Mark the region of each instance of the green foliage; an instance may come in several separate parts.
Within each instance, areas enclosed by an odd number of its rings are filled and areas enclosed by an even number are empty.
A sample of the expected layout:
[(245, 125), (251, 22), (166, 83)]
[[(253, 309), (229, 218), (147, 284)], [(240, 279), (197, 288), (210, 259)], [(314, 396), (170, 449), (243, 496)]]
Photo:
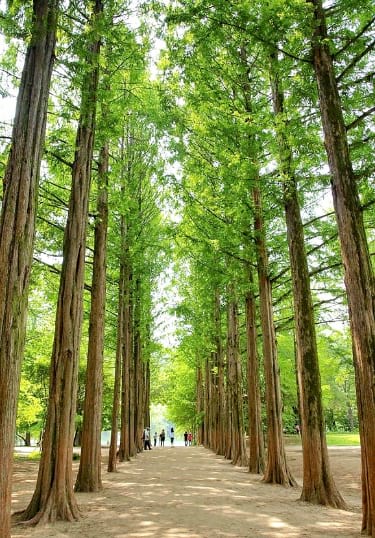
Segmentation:
[(347, 334), (336, 331), (326, 335), (320, 335), (318, 340), (322, 385), (322, 391), (326, 420), (326, 425), (329, 430), (334, 431), (352, 431), (358, 429), (358, 421), (356, 408), (355, 383), (354, 370), (352, 360), (350, 339)]
[(172, 354), (169, 358), (168, 362), (162, 370), (165, 381), (163, 393), (167, 408), (167, 416), (180, 430), (188, 429), (192, 429), (196, 421), (196, 401), (195, 388), (196, 372), (194, 367), (187, 361), (187, 357), (182, 353), (177, 352)]
[[(324, 408), (328, 428), (342, 431), (357, 427), (354, 378), (349, 337), (337, 329), (335, 324), (348, 322), (336, 222), (328, 195), (330, 182), (322, 140), (316, 86), (310, 61), (313, 21), (310, 3), (300, 0), (243, 1), (239, 3), (200, 0), (144, 3), (137, 26), (126, 1), (108, 1), (98, 29), (103, 35), (103, 42), (87, 246), (86, 289), (91, 286), (93, 234), (96, 194), (97, 155), (104, 142), (110, 143), (109, 205), (103, 429), (109, 429), (116, 341), (119, 263), (125, 252), (132, 272), (132, 291), (140, 305), (139, 322), (144, 360), (151, 360), (151, 401), (167, 407), (168, 416), (179, 428), (190, 428), (202, 419), (195, 409), (196, 370), (216, 348), (213, 309), (215, 293), (220, 294), (222, 318), (219, 337), (225, 351), (225, 309), (228, 284), (233, 284), (239, 300), (242, 360), (245, 368), (244, 297), (249, 288), (257, 290), (257, 276), (249, 283), (249, 267), (254, 268), (254, 247), (252, 186), (259, 181), (264, 201), (264, 216), (272, 285), (282, 387), (284, 424), (287, 431), (293, 431), (297, 415), (291, 284), (282, 195), (284, 176), (277, 168), (278, 142), (274, 132), (282, 128), (292, 150), (294, 172), (297, 180), (315, 305), (318, 339)], [(46, 145), (42, 167), (27, 338), (17, 425), (20, 434), (30, 430), (35, 436), (42, 429), (48, 392), (48, 369), (54, 330), (53, 322), (69, 196), (80, 90), (88, 52), (84, 46), (88, 29), (85, 2), (71, 2), (60, 16), (57, 56), (50, 97)], [(374, 95), (369, 46), (373, 37), (369, 25), (372, 2), (340, 0), (327, 11), (330, 35), (327, 43), (333, 53), (354, 168), (360, 192), (370, 249), (374, 252), (374, 138), (371, 117)], [(0, 95), (9, 96), (17, 89), (18, 64), (30, 31), (31, 2), (13, 1), (1, 12), (0, 26), (8, 42), (1, 61)], [(275, 123), (271, 106), (270, 53), (277, 51), (285, 97), (285, 118)], [(166, 43), (158, 66), (159, 78), (149, 70), (154, 28)], [(88, 326), (85, 322), (81, 354), (79, 417), (84, 395), (84, 368)], [(173, 343), (165, 344), (162, 326), (170, 322), (178, 325)], [(6, 137), (2, 145), (1, 165), (3, 169), (9, 149)], [(126, 225), (126, 246), (122, 245), (119, 231), (122, 218)], [(90, 296), (85, 294), (85, 321), (90, 309)], [(1, 134), (8, 136), (9, 126), (4, 126)]]
[(20, 389), (16, 427), (18, 435), (25, 438), (26, 434), (30, 434), (34, 439), (38, 439), (42, 428), (42, 424), (44, 408), (40, 399), (34, 393), (34, 385), (28, 379), (22, 379)]

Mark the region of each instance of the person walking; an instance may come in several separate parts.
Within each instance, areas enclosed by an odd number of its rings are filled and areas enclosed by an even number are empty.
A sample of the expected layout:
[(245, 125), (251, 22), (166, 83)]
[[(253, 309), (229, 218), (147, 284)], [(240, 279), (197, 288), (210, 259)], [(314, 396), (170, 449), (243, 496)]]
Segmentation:
[(191, 446), (192, 444), (192, 439), (193, 437), (191, 432), (189, 432), (188, 435), (188, 445)]
[(151, 450), (150, 434), (150, 430), (147, 426), (144, 430), (143, 435), (144, 446), (144, 450), (148, 450), (147, 449)]
[(171, 447), (173, 447), (174, 443), (174, 428), (172, 427), (170, 431), (170, 435)]
[(158, 446), (157, 445), (157, 441), (158, 435), (156, 431), (154, 434), (153, 441), (154, 439), (154, 447)]
[(163, 428), (160, 434), (160, 444), (163, 448), (164, 447), (165, 437), (165, 431)]
[(188, 446), (188, 433), (186, 430), (184, 433), (184, 440), (185, 446)]

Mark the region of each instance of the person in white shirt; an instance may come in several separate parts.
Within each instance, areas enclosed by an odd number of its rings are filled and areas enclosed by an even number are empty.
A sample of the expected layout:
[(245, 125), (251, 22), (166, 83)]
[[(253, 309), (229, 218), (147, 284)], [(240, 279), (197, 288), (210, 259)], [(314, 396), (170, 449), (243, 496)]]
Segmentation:
[(147, 426), (144, 430), (143, 436), (144, 446), (144, 450), (148, 450), (147, 449), (151, 450), (150, 435), (150, 430)]

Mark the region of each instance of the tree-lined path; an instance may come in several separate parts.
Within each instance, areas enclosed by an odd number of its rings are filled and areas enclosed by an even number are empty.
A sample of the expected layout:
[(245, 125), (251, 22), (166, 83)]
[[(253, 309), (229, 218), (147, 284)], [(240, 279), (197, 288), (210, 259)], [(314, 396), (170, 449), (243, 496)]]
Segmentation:
[[(229, 2), (225, 0), (11, 0), (0, 2), (0, 538), (11, 538), (11, 499), (22, 536), (233, 536), (356, 536), (359, 532), (375, 538), (375, 167), (374, 100), (375, 22), (372, 0), (264, 0)], [(142, 440), (146, 429), (191, 433), (199, 448), (144, 452)], [(40, 461), (16, 462), (13, 490), (13, 445), (40, 446)], [(328, 446), (339, 444), (342, 435), (341, 444), (361, 444), (354, 452), (355, 468)], [(303, 447), (295, 453), (286, 445), (290, 437)], [(73, 450), (80, 448), (80, 462), (76, 464)]]
[[(281, 486), (272, 486), (262, 483), (260, 476), (248, 473), (245, 468), (233, 466), (229, 461), (201, 447), (164, 447), (141, 453), (130, 462), (119, 465), (118, 473), (106, 473), (103, 467), (103, 490), (96, 494), (78, 493), (77, 498), (83, 517), (78, 523), (57, 522), (57, 524), (34, 528), (13, 528), (12, 537), (17, 538), (76, 538), (166, 537), (170, 538), (259, 537), (271, 538), (318, 537), (327, 536), (340, 538), (359, 537), (360, 518), (359, 448), (330, 448), (330, 457), (335, 478), (352, 511), (344, 511), (298, 502), (301, 487), (285, 489)], [(36, 463), (25, 462), (16, 466), (14, 508), (21, 508), (35, 487), (29, 471), (25, 481), (25, 473), (33, 466), (36, 473)], [(293, 446), (287, 448), (288, 461), (300, 486), (301, 482), (301, 449)], [(103, 452), (103, 466), (107, 461), (107, 451)]]

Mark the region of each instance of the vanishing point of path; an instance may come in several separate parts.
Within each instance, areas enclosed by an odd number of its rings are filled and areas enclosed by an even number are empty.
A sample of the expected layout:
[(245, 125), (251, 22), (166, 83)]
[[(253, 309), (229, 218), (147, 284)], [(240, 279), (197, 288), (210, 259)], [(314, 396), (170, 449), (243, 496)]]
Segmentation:
[[(103, 491), (96, 494), (76, 494), (83, 516), (80, 522), (68, 524), (64, 522), (37, 528), (14, 527), (12, 538), (145, 538), (150, 537), (177, 538), (244, 538), (259, 537), (270, 538), (321, 537), (360, 538), (361, 516), (356, 505), (350, 512), (336, 510), (298, 502), (300, 488), (291, 489), (263, 484), (258, 476), (249, 474), (246, 469), (235, 467), (226, 460), (201, 447), (167, 447), (141, 453), (131, 462), (120, 464), (117, 473), (108, 474), (105, 469), (105, 453), (103, 465)], [(16, 467), (15, 478), (14, 509), (21, 509), (31, 497), (36, 477), (37, 464), (31, 462), (34, 471), (30, 474), (30, 462), (25, 462)], [(351, 455), (358, 458), (358, 450)]]

